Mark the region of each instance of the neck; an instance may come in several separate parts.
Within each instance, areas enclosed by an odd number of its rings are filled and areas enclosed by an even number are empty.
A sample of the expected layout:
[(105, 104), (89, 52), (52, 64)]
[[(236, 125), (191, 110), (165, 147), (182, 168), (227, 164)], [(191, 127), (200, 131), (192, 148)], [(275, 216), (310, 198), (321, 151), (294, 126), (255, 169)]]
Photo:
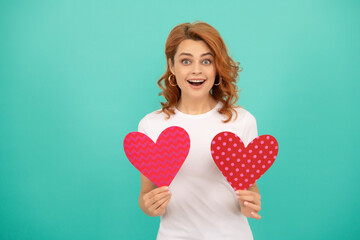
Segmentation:
[(186, 114), (196, 115), (205, 113), (209, 111), (215, 107), (217, 103), (215, 99), (210, 95), (209, 94), (208, 98), (196, 99), (191, 99), (184, 97), (180, 97), (180, 99), (176, 107), (178, 110)]

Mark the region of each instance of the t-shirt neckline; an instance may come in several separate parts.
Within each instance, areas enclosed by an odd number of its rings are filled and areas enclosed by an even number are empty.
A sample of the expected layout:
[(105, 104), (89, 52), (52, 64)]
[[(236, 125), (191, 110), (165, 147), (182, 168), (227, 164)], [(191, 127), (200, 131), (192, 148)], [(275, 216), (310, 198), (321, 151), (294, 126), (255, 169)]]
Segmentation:
[(218, 101), (215, 107), (210, 110), (207, 112), (200, 114), (195, 114), (197, 115), (191, 114), (187, 114), (180, 111), (175, 107), (174, 108), (175, 113), (178, 115), (190, 118), (200, 118), (208, 116), (214, 113), (220, 108), (221, 108), (222, 103), (219, 101)]

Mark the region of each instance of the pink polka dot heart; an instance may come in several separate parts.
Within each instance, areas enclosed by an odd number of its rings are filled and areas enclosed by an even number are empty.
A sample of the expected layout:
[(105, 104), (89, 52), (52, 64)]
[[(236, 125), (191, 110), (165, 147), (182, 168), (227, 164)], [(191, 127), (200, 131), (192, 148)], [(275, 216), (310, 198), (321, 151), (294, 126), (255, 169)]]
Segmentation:
[(278, 144), (276, 139), (270, 135), (262, 135), (253, 139), (246, 148), (241, 139), (235, 134), (231, 132), (221, 132), (214, 137), (211, 144), (211, 153), (213, 159), (220, 170), (235, 191), (239, 189), (244, 190), (248, 189), (253, 184), (273, 165), (278, 153)]

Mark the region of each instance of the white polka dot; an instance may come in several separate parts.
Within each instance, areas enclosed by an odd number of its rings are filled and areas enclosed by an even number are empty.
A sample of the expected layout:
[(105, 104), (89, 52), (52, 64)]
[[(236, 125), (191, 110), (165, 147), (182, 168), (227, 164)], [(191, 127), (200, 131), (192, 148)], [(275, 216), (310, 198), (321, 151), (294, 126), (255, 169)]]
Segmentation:
[(259, 152), (261, 155), (263, 151), (261, 150)]
[(241, 173), (240, 176), (241, 177), (243, 177), (245, 175)]
[(247, 169), (246, 168), (246, 172), (249, 172), (251, 170)]
[(259, 139), (259, 135), (258, 137), (255, 138), (258, 139)]
[(269, 159), (268, 164), (271, 164), (271, 161)]
[(234, 163), (231, 163), (231, 166), (234, 166)]
[(269, 154), (272, 154), (272, 151), (270, 151)]
[(273, 159), (276, 159), (277, 156), (273, 156)]
[(257, 158), (257, 155), (254, 155), (253, 158)]
[(232, 140), (232, 138), (229, 138), (230, 143)]
[(227, 136), (229, 134), (226, 132), (225, 131), (224, 136)]
[(259, 165), (261, 162), (261, 160), (258, 160)]
[(261, 172), (259, 171), (261, 170), (256, 170), (257, 173)]
[(225, 159), (228, 161), (231, 159), (228, 157)]
[(237, 155), (234, 153), (231, 155), (234, 157)]
[(240, 162), (240, 159), (238, 157), (237, 162)]
[(231, 151), (231, 148), (226, 149), (229, 151)]
[(240, 171), (238, 170), (240, 169), (236, 168), (236, 172)]
[(267, 157), (265, 154), (263, 158), (266, 159)]
[(278, 146), (275, 146), (275, 149), (278, 149)]
[(262, 168), (265, 168), (267, 166), (263, 165), (262, 164)]
[(242, 184), (242, 183), (240, 183), (239, 185), (241, 188)]
[(263, 142), (265, 141), (261, 141), (261, 144), (265, 143)]
[(245, 179), (245, 182), (248, 182), (248, 179)]
[(255, 168), (255, 165), (253, 163), (252, 168)]
[(251, 159), (248, 159), (247, 162), (250, 163), (251, 161)]
[(211, 154), (214, 154), (214, 151), (212, 149)]
[(241, 167), (245, 167), (245, 164), (242, 164)]
[(223, 165), (225, 163), (221, 161), (220, 164)]
[(265, 146), (265, 149), (268, 149), (268, 146)]
[(269, 140), (271, 138), (268, 136), (265, 138)]
[(212, 141), (212, 144), (215, 144), (215, 141)]
[(275, 143), (273, 142), (275, 141), (271, 141), (271, 144)]
[(246, 154), (243, 154), (244, 159), (246, 156)]
[(238, 152), (241, 152), (243, 150), (239, 149), (238, 148)]
[(225, 167), (226, 172), (228, 169), (228, 167)]
[(225, 152), (222, 152), (221, 155), (225, 155)]
[(247, 152), (252, 153), (252, 150), (251, 149)]
[(233, 179), (236, 181), (238, 181), (238, 178)]
[(235, 147), (238, 145), (236, 143), (232, 145)]
[(219, 135), (218, 140), (221, 140), (221, 137)]
[(255, 149), (259, 148), (258, 147), (258, 145), (255, 145)]
[(251, 174), (251, 178), (255, 177), (254, 176), (254, 174)]
[(219, 159), (219, 157), (217, 156), (214, 157), (217, 159)]
[(217, 150), (220, 150), (220, 148), (221, 147), (217, 146)]
[(234, 173), (230, 172), (230, 176), (233, 176), (233, 174)]
[(226, 146), (226, 142), (223, 142), (223, 146)]

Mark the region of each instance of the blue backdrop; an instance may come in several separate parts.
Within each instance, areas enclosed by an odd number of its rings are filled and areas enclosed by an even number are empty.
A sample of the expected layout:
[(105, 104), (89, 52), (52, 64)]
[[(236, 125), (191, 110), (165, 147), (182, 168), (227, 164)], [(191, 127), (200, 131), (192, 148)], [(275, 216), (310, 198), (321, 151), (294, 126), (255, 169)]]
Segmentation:
[(270, 134), (276, 137), (279, 143), (279, 155), (274, 165), (258, 182), (262, 198), (261, 220), (249, 219), (255, 239), (359, 239), (359, 186), (359, 158), (358, 154), (360, 65), (360, 1), (307, 0), (289, 1), (189, 1), (114, 1), (74, 0), (52, 1), (2, 0), (0, 6), (0, 239), (44, 240), (71, 239), (155, 239), (160, 219), (146, 216), (138, 206), (140, 183), (139, 173), (127, 160), (121, 143), (128, 132), (136, 131), (139, 120), (146, 114), (161, 107), (156, 82), (165, 71), (165, 41), (171, 29), (177, 24), (201, 20), (213, 25), (224, 38), (231, 55), (243, 68), (238, 85), (242, 90), (238, 103), (252, 113), (257, 119), (259, 135)]

